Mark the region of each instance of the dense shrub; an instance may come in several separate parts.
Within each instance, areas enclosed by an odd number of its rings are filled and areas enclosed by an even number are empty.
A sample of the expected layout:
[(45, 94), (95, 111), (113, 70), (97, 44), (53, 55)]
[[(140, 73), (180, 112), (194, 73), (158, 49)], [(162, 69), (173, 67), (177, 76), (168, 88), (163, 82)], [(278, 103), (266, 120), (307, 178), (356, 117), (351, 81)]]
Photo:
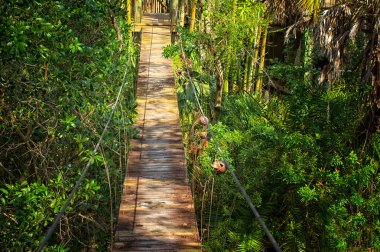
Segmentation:
[[(1, 248), (12, 250), (33, 250), (39, 245), (47, 228), (62, 205), (89, 158), (106, 122), (120, 86), (124, 85), (122, 96), (100, 149), (81, 188), (68, 209), (50, 243), (55, 248), (69, 247), (73, 249), (105, 250), (111, 242), (117, 202), (121, 190), (120, 185), (123, 178), (124, 155), (127, 151), (128, 139), (132, 132), (131, 125), (135, 117), (134, 106), (134, 83), (136, 75), (137, 46), (130, 42), (128, 27), (123, 19), (124, 11), (119, 1), (53, 1), (49, 0), (39, 1), (14, 0), (1, 3), (0, 10), (0, 169), (0, 210)], [(127, 67), (127, 74), (124, 80), (123, 74)], [(119, 40), (117, 32), (123, 36)]]

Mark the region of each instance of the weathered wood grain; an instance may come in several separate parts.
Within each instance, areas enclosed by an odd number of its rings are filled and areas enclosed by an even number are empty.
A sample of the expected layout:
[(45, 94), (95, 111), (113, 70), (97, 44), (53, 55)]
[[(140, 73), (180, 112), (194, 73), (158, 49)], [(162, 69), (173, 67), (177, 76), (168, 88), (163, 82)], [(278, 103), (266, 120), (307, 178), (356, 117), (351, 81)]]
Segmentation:
[[(142, 46), (137, 93), (137, 110), (139, 118), (136, 125), (139, 131), (138, 137), (131, 142), (132, 148), (128, 156), (127, 174), (123, 186), (123, 193), (119, 213), (118, 223), (113, 251), (201, 251), (201, 246), (197, 229), (193, 201), (187, 178), (184, 149), (179, 125), (178, 108), (171, 61), (162, 57), (162, 47), (170, 43), (170, 27), (156, 26), (166, 18), (160, 16), (161, 21), (155, 21), (155, 26), (142, 26)], [(150, 19), (155, 18), (149, 15)]]

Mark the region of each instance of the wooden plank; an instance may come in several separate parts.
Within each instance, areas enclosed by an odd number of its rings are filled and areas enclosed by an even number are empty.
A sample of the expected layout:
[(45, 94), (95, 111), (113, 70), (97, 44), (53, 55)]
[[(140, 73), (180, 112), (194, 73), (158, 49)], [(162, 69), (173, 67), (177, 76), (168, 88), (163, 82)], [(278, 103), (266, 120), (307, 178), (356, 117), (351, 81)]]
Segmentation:
[(130, 159), (129, 162), (129, 166), (140, 163), (148, 165), (151, 164), (156, 164), (157, 162), (161, 162), (163, 164), (175, 164), (181, 166), (181, 165), (185, 165), (185, 163), (184, 161), (180, 161), (177, 159), (163, 159), (159, 160), (143, 159), (135, 160), (137, 159)]
[[(175, 142), (170, 144), (157, 142), (156, 143), (148, 144), (142, 141), (139, 142), (141, 143), (135, 143), (139, 145), (137, 146), (132, 146), (132, 150), (138, 151), (142, 148), (144, 148), (146, 150), (154, 149), (159, 148), (164, 150), (169, 148), (176, 149), (183, 149), (184, 147), (185, 146), (181, 143), (183, 142)], [(147, 133), (144, 135), (153, 136), (151, 135), (156, 136), (156, 134), (151, 134)], [(165, 132), (164, 135), (166, 135)]]
[(185, 157), (183, 153), (169, 153), (161, 152), (157, 153), (149, 151), (146, 151), (142, 152), (134, 152), (129, 155), (129, 157), (133, 159), (133, 158), (144, 159), (151, 158), (157, 160), (162, 160), (178, 158), (184, 159)]
[(151, 164), (143, 163), (144, 164), (138, 163), (132, 166), (130, 166), (130, 170), (131, 168), (138, 169), (142, 169), (156, 171), (156, 169), (159, 170), (184, 170), (183, 164), (175, 163), (162, 163), (156, 162), (158, 163), (149, 163)]

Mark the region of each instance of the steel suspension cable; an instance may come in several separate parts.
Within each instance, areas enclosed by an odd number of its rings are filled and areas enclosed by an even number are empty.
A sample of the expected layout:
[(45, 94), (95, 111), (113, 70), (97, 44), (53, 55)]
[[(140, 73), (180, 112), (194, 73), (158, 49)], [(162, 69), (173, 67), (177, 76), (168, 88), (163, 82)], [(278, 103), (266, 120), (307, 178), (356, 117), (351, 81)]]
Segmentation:
[[(262, 227), (273, 247), (277, 252), (282, 252), (278, 245), (275, 239), (265, 224), (256, 208), (253, 204), (250, 198), (245, 189), (237, 177), (234, 171), (230, 167), (219, 145), (214, 133), (211, 128), (210, 124), (208, 120), (206, 120), (207, 127), (210, 134), (214, 142), (215, 146), (217, 150), (221, 156), (225, 164), (227, 169), (229, 170), (234, 181), (247, 202), (252, 211), (259, 223)], [(179, 36), (179, 42), (181, 49), (181, 54), (183, 55), (184, 63), (189, 80), (195, 97), (197, 107), (199, 111), (203, 117), (207, 118), (204, 113), (201, 106), (194, 84), (187, 65), (186, 55), (185, 55), (181, 36)]]
[(116, 107), (118, 103), (123, 89), (124, 83), (130, 62), (131, 57), (129, 53), (128, 59), (122, 80), (116, 99), (112, 107), (110, 114), (99, 139), (95, 147), (91, 156), (86, 165), (82, 170), (80, 178), (76, 182), (64, 205), (63, 206), (56, 216), (53, 223), (50, 226), (45, 235), (44, 239), (37, 250), (39, 252), (45, 247), (55, 230), (58, 224), (60, 219), (64, 214), (67, 208), (79, 187), (85, 176), (94, 158), (98, 151), (100, 145), (108, 128)]

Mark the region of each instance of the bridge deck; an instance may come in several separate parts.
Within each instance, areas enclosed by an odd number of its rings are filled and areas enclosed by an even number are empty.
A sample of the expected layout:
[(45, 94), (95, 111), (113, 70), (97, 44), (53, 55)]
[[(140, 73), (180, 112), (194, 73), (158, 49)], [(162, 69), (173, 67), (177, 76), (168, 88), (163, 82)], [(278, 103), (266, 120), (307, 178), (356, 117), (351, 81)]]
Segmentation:
[(139, 138), (132, 141), (132, 149), (128, 157), (128, 166), (119, 213), (119, 219), (113, 251), (201, 251), (191, 191), (188, 183), (182, 137), (179, 126), (178, 107), (175, 91), (172, 64), (170, 60), (164, 59), (161, 55), (163, 46), (170, 43), (170, 27), (164, 26), (143, 26), (142, 31), (142, 46), (140, 58), (139, 78), (137, 92), (137, 107), (139, 118), (137, 125), (140, 131)]
[(136, 23), (133, 25), (137, 28), (141, 27), (142, 26), (169, 26), (171, 25), (170, 20), (169, 14), (167, 13), (145, 13), (142, 17), (140, 23)]

